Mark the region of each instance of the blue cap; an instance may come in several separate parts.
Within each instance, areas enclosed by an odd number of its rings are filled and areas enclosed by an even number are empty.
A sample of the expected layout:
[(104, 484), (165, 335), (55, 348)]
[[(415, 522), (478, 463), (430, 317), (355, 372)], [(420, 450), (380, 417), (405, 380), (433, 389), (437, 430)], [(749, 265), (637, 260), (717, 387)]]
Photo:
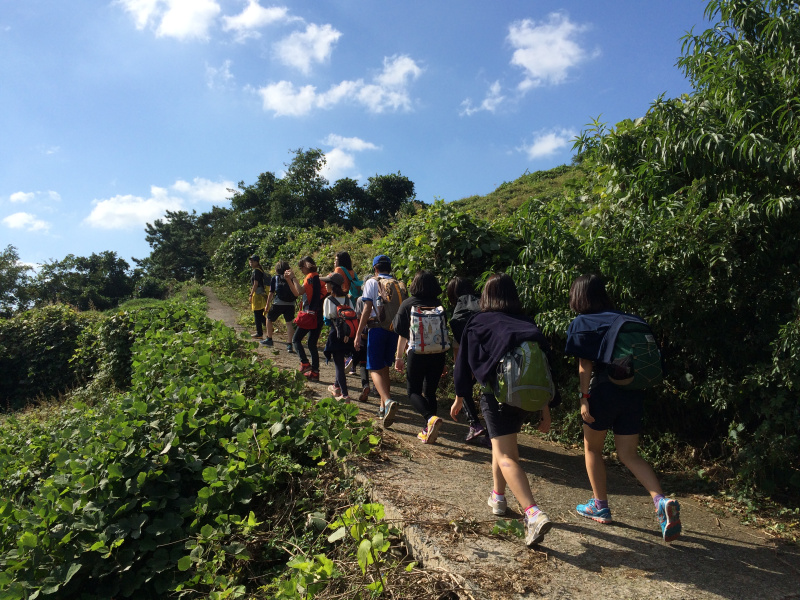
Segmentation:
[(372, 267), (376, 266), (380, 263), (386, 263), (390, 265), (391, 265), (391, 261), (388, 256), (387, 256), (383, 254), (376, 256), (373, 260)]

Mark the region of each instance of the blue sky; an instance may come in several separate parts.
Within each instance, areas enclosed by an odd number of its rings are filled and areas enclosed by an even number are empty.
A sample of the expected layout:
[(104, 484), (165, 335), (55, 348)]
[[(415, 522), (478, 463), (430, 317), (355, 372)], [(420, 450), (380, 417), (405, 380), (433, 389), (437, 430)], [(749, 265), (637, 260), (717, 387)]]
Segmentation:
[(326, 154), (329, 181), (400, 172), (415, 182), (417, 199), (427, 202), (485, 194), (525, 173), (571, 162), (571, 138), (596, 116), (610, 123), (641, 116), (660, 93), (672, 98), (691, 89), (675, 65), (684, 32), (705, 29), (703, 0), (536, 1), (408, 0), (401, 2), (341, 0), (270, 3), (265, 0), (119, 0), (113, 1), (5, 0), (0, 11), (0, 247), (12, 244), (28, 264), (112, 249), (125, 260), (150, 254), (143, 227), (170, 210), (208, 211), (213, 205), (224, 206), (239, 181), (251, 184), (265, 170), (281, 175), (295, 148), (321, 148)]

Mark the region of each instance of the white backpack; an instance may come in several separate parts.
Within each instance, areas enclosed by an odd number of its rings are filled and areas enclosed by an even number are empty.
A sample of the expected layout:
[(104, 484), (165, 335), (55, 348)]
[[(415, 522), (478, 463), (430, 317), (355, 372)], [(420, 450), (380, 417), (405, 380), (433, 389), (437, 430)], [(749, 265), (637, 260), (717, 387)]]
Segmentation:
[(411, 308), (410, 321), (409, 348), (414, 350), (415, 354), (433, 354), (445, 352), (450, 348), (446, 320), (446, 315), (442, 306), (434, 307), (426, 307), (414, 306)]

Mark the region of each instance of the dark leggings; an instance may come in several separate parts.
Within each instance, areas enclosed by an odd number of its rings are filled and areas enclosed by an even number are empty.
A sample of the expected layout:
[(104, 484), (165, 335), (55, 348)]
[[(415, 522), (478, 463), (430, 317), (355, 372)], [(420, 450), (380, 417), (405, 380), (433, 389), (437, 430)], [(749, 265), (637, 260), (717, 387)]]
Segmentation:
[(308, 333), (308, 347), (311, 357), (311, 370), (317, 374), (319, 371), (319, 353), (317, 344), (321, 333), (322, 328), (320, 324), (316, 329), (311, 330), (303, 329), (296, 327), (292, 340), (295, 349), (300, 359), (301, 363), (307, 363), (308, 359), (302, 344), (303, 339)]
[(335, 368), (335, 380), (334, 385), (340, 388), (342, 396), (348, 396), (348, 390), (344, 363), (347, 353), (344, 351), (338, 351), (334, 350), (332, 356)]
[(263, 326), (266, 325), (266, 318), (264, 314), (264, 308), (259, 310), (253, 310), (257, 336), (263, 336)]
[(436, 398), (436, 394), (445, 363), (445, 353), (423, 355), (410, 351), (407, 357), (407, 389), (409, 400), (413, 407), (424, 419), (426, 424), (431, 417), (436, 415), (438, 407)]

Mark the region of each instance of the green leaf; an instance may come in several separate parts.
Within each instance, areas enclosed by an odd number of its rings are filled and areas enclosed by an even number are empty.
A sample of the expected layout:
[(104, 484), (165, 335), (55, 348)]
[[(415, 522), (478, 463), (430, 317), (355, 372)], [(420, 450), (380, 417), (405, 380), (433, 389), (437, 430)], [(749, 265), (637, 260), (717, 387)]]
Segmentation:
[(182, 556), (178, 561), (178, 569), (183, 572), (189, 570), (192, 566), (193, 562), (190, 556)]
[(341, 527), (338, 529), (328, 537), (328, 542), (333, 543), (340, 540), (345, 537), (347, 533), (347, 529), (345, 527)]
[(357, 561), (362, 570), (362, 574), (365, 574), (367, 566), (372, 562), (371, 552), (372, 548), (372, 542), (366, 539), (361, 541), (357, 550)]

